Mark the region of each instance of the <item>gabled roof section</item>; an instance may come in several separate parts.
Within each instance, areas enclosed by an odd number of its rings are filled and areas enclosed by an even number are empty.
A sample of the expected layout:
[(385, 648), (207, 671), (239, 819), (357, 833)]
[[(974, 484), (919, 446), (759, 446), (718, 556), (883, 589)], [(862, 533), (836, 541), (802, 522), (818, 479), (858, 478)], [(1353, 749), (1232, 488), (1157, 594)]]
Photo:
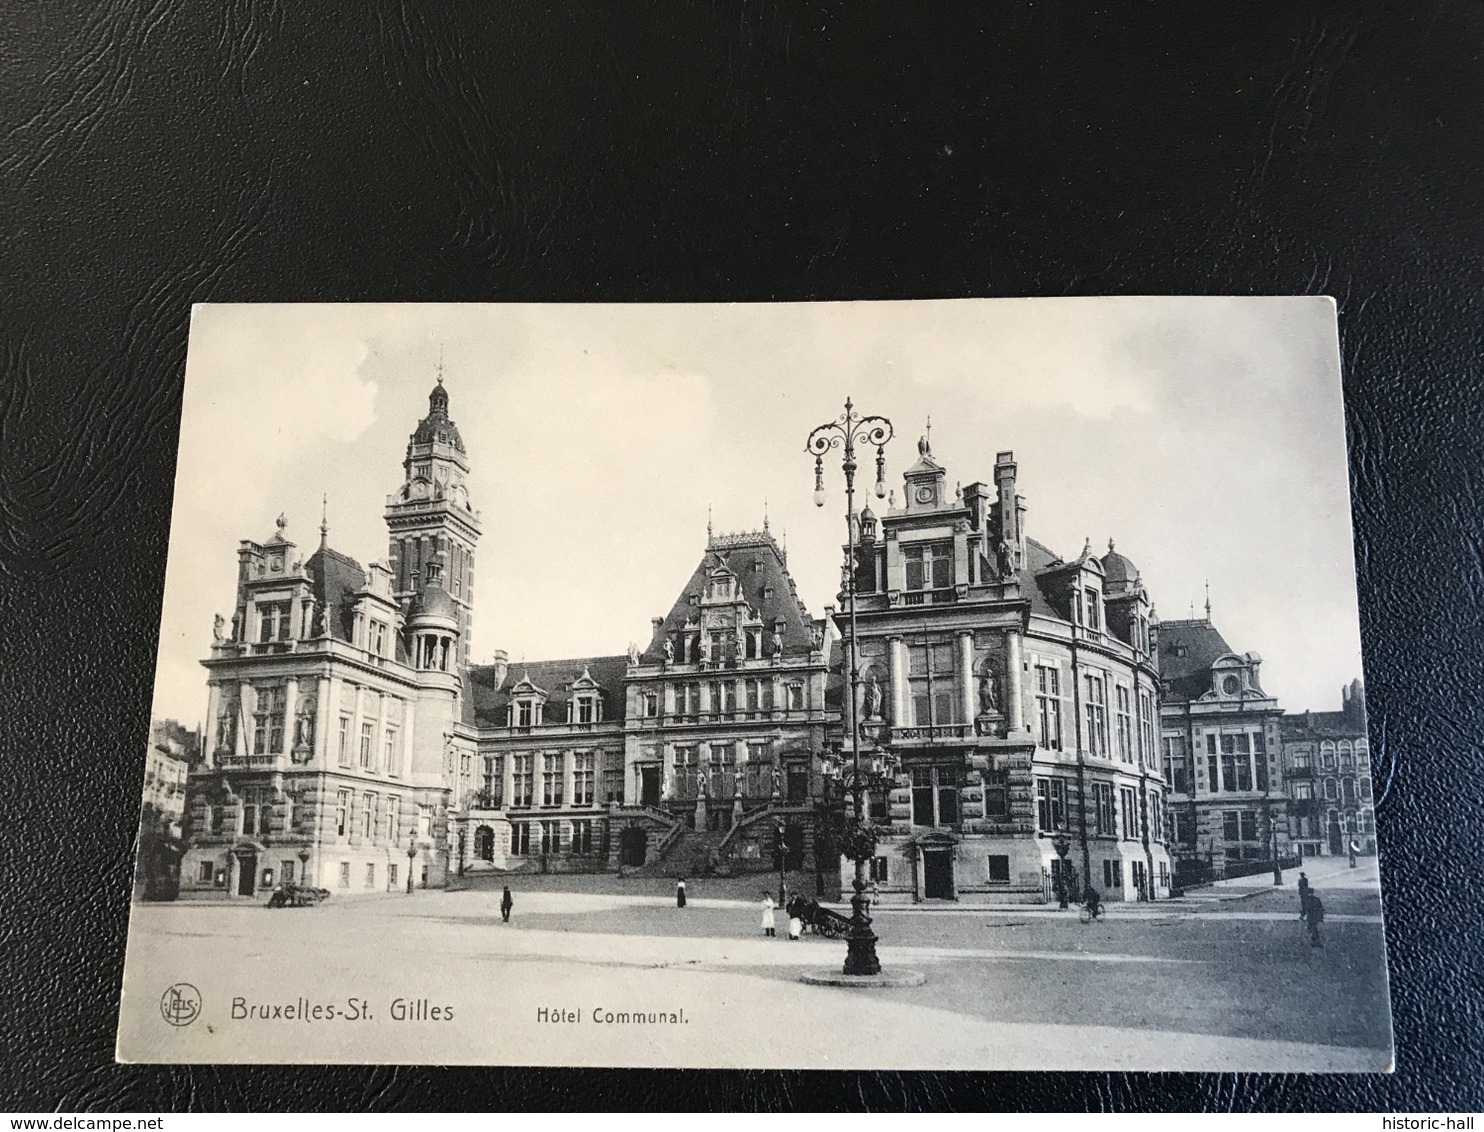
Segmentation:
[[(580, 692), (591, 686), (597, 688), (603, 704), (602, 716), (605, 722), (622, 721), (624, 701), (623, 686), (627, 663), (625, 655), (532, 662), (508, 666), (504, 686), (497, 686), (501, 668), (493, 665), (477, 666), (468, 669), (467, 678), (465, 721), (479, 726), (504, 727), (507, 723), (507, 711), (513, 695), (527, 683), (545, 693), (544, 719), (550, 723), (563, 723), (566, 719), (566, 707), (575, 691)], [(582, 681), (585, 672), (591, 683)]]
[(765, 632), (770, 635), (776, 622), (781, 619), (785, 657), (811, 651), (814, 619), (797, 597), (796, 585), (787, 569), (784, 553), (767, 530), (740, 534), (719, 535), (708, 540), (708, 548), (643, 653), (642, 662), (652, 664), (663, 660), (663, 644), (669, 635), (683, 629), (700, 607), (691, 604), (691, 597), (703, 598), (707, 581), (720, 562), (735, 576), (738, 595), (763, 622)]
[(1223, 656), (1236, 654), (1214, 626), (1207, 620), (1176, 620), (1161, 622), (1158, 628), (1158, 647), (1157, 664), (1162, 680), (1168, 687), (1164, 700), (1195, 700), (1211, 689), (1211, 668)]

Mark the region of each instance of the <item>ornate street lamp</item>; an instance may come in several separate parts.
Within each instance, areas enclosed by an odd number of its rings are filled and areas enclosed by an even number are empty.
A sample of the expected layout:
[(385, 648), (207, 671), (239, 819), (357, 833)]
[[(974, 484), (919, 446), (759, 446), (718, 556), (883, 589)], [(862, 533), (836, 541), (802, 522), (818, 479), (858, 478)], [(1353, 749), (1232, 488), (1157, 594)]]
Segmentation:
[(1059, 909), (1064, 910), (1069, 907), (1069, 890), (1070, 886), (1067, 863), (1067, 859), (1071, 846), (1070, 840), (1065, 833), (1059, 833), (1053, 838), (1052, 845), (1060, 861), (1059, 881), (1058, 885), (1059, 893)]
[[(856, 521), (854, 505), (855, 449), (856, 443), (876, 447), (876, 494), (879, 499), (885, 495), (884, 446), (894, 435), (892, 423), (882, 416), (859, 416), (848, 397), (843, 415), (814, 429), (807, 438), (806, 451), (815, 457), (815, 505), (822, 507), (825, 501), (823, 457), (833, 449), (843, 448), (842, 468), (846, 484), (848, 548), (846, 591), (849, 603), (848, 665), (849, 675), (849, 737), (855, 780), (861, 781), (858, 718), (859, 671), (858, 666), (856, 594)], [(846, 853), (854, 862), (852, 913), (844, 971), (845, 975), (872, 976), (879, 974), (881, 969), (875, 946), (877, 940), (868, 911), (866, 860), (874, 855), (874, 834), (867, 826), (864, 810), (864, 793), (858, 786), (854, 793), (854, 828), (844, 840)]]
[(409, 835), (409, 843), (407, 851), (408, 859), (408, 865), (406, 893), (410, 895), (414, 893), (414, 864), (417, 853), (416, 839), (417, 835), (415, 830)]
[(301, 868), (299, 878), (299, 883), (304, 886), (308, 886), (310, 882), (307, 873), (307, 867), (311, 854), (307, 846), (299, 850), (298, 857), (301, 863)]

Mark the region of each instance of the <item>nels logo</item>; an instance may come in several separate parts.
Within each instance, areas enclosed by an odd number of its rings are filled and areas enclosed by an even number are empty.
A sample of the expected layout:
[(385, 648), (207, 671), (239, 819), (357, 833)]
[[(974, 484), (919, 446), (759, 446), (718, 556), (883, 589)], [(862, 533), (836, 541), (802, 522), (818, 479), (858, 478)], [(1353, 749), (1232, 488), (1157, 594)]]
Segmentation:
[(160, 1007), (162, 1016), (166, 1022), (175, 1027), (184, 1027), (195, 1021), (200, 1014), (202, 1005), (201, 994), (196, 987), (188, 983), (178, 983), (167, 988), (162, 997)]

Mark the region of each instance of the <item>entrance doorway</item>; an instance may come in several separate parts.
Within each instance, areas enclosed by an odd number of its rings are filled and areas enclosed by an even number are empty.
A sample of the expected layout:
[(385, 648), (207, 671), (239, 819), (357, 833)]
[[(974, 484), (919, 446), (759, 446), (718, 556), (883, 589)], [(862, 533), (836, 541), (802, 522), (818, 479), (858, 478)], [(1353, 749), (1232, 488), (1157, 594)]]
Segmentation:
[(954, 899), (953, 872), (953, 859), (952, 852), (948, 850), (928, 850), (923, 853), (924, 869), (924, 897), (931, 899)]
[(642, 805), (659, 806), (661, 789), (660, 770), (659, 765), (647, 765), (640, 768), (641, 784), (640, 799)]
[(620, 834), (620, 863), (629, 867), (639, 867), (645, 863), (647, 844), (647, 833), (642, 827), (632, 826), (624, 829)]
[(807, 764), (789, 764), (786, 769), (786, 780), (787, 800), (792, 803), (804, 802), (808, 800), (809, 788), (809, 769)]
[(255, 877), (257, 866), (257, 854), (250, 852), (238, 855), (239, 872), (237, 894), (241, 896), (253, 896), (255, 891)]

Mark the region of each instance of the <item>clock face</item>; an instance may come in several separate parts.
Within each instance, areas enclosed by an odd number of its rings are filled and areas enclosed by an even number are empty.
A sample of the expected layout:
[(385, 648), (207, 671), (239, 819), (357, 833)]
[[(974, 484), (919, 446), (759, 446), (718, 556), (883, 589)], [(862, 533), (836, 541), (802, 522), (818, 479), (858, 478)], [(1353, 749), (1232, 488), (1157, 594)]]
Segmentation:
[(1223, 677), (1222, 686), (1222, 690), (1229, 695), (1236, 695), (1240, 688), (1240, 683), (1237, 677), (1230, 675)]
[(916, 493), (916, 500), (920, 503), (927, 504), (934, 502), (934, 491), (932, 486), (924, 485), (917, 488)]

